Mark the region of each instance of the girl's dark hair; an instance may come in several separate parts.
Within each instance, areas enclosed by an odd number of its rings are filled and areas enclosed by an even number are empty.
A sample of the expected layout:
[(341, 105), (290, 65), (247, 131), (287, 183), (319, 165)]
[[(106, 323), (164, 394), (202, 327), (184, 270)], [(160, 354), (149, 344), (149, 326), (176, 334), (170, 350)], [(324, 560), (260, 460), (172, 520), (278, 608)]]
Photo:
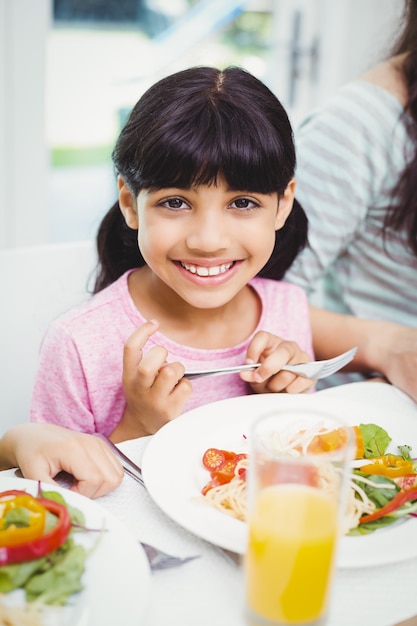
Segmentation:
[[(119, 136), (112, 156), (116, 174), (120, 174), (134, 197), (143, 189), (154, 190), (171, 187), (188, 189), (195, 185), (214, 185), (220, 175), (231, 189), (269, 194), (276, 192), (281, 197), (294, 174), (296, 161), (292, 130), (287, 114), (277, 98), (263, 83), (242, 68), (230, 67), (222, 71), (209, 67), (194, 67), (164, 78), (149, 88), (136, 104)], [(99, 291), (114, 281), (128, 269), (143, 266), (145, 262), (138, 249), (137, 232), (127, 227), (117, 201), (104, 218), (99, 228), (97, 239), (99, 270), (94, 291)], [(258, 275), (280, 280), (307, 241), (307, 219), (301, 206), (296, 201), (284, 227), (276, 233), (275, 248), (268, 262)]]
[(392, 51), (392, 56), (407, 53), (402, 68), (403, 76), (406, 84), (408, 96), (403, 117), (410, 137), (415, 147), (413, 158), (410, 160), (393, 192), (398, 201), (387, 214), (385, 221), (385, 230), (390, 227), (396, 230), (406, 229), (410, 250), (417, 256), (417, 0), (407, 0), (405, 5), (403, 25), (399, 38)]

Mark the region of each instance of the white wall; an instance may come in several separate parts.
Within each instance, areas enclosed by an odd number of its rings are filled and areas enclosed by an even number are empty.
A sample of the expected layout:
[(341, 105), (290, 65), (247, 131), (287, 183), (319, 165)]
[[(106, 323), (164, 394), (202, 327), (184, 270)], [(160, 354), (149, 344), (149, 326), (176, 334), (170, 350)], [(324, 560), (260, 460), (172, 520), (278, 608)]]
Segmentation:
[(339, 86), (357, 77), (376, 63), (387, 57), (390, 51), (389, 47), (393, 41), (393, 35), (397, 32), (399, 20), (404, 6), (404, 0), (320, 0), (319, 20), (320, 58), (319, 87), (317, 91), (317, 100), (321, 101), (326, 98)]
[(44, 242), (47, 238), (46, 209), (46, 183), (48, 167), (44, 128), (45, 102), (45, 47), (50, 18), (51, 0), (0, 0), (0, 226), (0, 249)]
[[(312, 107), (320, 105), (341, 85), (357, 77), (365, 70), (385, 57), (389, 51), (387, 47), (398, 27), (399, 19), (404, 6), (404, 0), (275, 0), (275, 34), (271, 60), (270, 84), (289, 111), (294, 124), (298, 123)], [(294, 22), (297, 11), (301, 16), (297, 62), (292, 59), (294, 39)]]

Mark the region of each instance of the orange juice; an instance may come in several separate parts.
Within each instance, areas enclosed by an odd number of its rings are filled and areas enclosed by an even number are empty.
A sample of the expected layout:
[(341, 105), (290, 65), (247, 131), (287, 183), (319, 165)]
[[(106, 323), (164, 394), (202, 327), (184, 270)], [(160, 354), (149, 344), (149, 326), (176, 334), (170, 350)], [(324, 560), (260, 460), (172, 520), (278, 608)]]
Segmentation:
[(259, 491), (249, 522), (249, 540), (245, 566), (247, 603), (251, 612), (273, 622), (284, 624), (307, 624), (321, 617), (326, 611), (329, 586), (337, 537), (337, 502), (320, 489), (298, 484), (284, 484), (267, 487)]

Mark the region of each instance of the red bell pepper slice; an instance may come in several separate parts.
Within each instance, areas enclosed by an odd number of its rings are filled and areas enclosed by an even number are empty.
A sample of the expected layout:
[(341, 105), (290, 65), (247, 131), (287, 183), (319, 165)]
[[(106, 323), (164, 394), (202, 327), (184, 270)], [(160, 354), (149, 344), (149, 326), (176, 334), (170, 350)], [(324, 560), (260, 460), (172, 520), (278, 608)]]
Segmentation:
[[(0, 566), (8, 564), (32, 560), (42, 557), (52, 552), (61, 546), (66, 540), (71, 529), (71, 519), (68, 510), (65, 506), (58, 502), (41, 497), (33, 498), (33, 499), (51, 513), (57, 516), (57, 521), (55, 525), (51, 530), (40, 537), (31, 541), (24, 541), (18, 545), (6, 546), (0, 546)], [(0, 493), (0, 499), (8, 500), (12, 497), (30, 496), (24, 491), (13, 490)]]
[(379, 509), (373, 513), (365, 516), (362, 516), (359, 521), (361, 524), (373, 521), (391, 513), (399, 508), (409, 501), (416, 500), (417, 498), (417, 487), (406, 489), (400, 490), (392, 499), (392, 500)]

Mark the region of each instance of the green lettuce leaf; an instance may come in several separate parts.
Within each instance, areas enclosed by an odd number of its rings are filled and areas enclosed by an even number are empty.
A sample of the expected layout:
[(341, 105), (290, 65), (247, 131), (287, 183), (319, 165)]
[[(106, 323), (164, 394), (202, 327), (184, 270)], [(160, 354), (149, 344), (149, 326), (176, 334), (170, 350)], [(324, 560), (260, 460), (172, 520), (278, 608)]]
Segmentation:
[(392, 440), (385, 429), (375, 424), (359, 424), (360, 431), (361, 431), (364, 443), (364, 458), (373, 458), (385, 454), (387, 447)]

